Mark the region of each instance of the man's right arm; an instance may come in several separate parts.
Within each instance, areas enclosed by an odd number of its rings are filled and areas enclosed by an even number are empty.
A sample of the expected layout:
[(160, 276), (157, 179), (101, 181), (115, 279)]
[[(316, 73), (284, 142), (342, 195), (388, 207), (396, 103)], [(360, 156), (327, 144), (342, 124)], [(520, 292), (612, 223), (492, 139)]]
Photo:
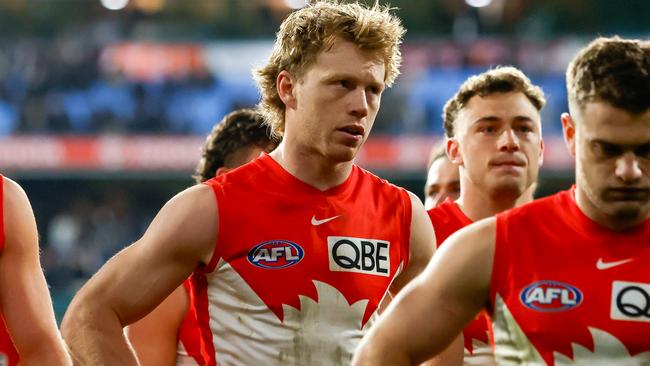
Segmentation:
[(188, 277), (197, 266), (209, 263), (216, 242), (218, 226), (218, 215), (216, 202), (211, 186), (198, 185), (181, 193), (169, 201), (156, 216), (142, 238), (113, 257), (88, 281), (76, 295), (67, 311), (62, 324), (63, 335), (69, 346), (75, 363), (83, 365), (109, 364), (114, 365), (137, 365), (136, 359), (123, 334), (123, 327), (138, 320), (151, 311)]
[(467, 227), (452, 235), (438, 251), (423, 273), (406, 286), (400, 293), (362, 341), (354, 357), (353, 365), (417, 365), (443, 351), (461, 333), (463, 328), (486, 303), (489, 297), (489, 287), (492, 268), (496, 229), (495, 218), (490, 218)]

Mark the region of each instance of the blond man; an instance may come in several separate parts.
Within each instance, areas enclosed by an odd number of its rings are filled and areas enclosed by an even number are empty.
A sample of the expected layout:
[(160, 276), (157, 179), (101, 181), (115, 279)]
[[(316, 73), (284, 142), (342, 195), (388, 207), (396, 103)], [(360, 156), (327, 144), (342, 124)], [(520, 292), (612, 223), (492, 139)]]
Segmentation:
[(387, 292), (395, 293), (427, 264), (433, 250), (434, 234), (419, 198), (355, 166), (352, 162), (372, 128), (384, 89), (394, 83), (400, 63), (399, 47), (404, 29), (385, 7), (319, 2), (292, 13), (282, 24), (268, 64), (257, 72), (262, 99), (261, 107), (274, 133), (284, 138), (276, 150), (239, 169), (182, 192), (165, 205), (142, 238), (109, 261), (76, 295), (64, 320), (63, 331), (76, 360), (82, 364), (136, 364), (136, 360), (122, 334), (122, 327), (145, 315), (191, 274), (207, 365), (325, 365), (348, 364), (359, 341), (373, 323), (381, 300)]
[(441, 351), (479, 310), (487, 306), (493, 324), (497, 365), (650, 365), (650, 324), (648, 316), (650, 287), (650, 156), (650, 44), (637, 40), (598, 38), (579, 52), (567, 69), (567, 83), (570, 114), (562, 114), (564, 136), (570, 153), (576, 157), (576, 185), (571, 189), (505, 212), (467, 227), (450, 237), (422, 275), (398, 299), (364, 341), (357, 354), (355, 365), (411, 365)]

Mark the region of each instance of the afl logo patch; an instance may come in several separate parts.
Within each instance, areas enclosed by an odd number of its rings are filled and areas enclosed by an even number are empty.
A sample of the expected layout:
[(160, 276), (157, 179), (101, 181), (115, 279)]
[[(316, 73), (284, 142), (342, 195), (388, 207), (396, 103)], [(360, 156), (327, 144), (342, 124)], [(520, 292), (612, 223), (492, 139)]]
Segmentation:
[(300, 262), (304, 256), (304, 251), (298, 244), (285, 240), (271, 240), (259, 244), (250, 249), (247, 256), (248, 261), (252, 264), (259, 267), (269, 269), (278, 269), (290, 267)]
[(530, 309), (542, 312), (559, 312), (568, 310), (578, 306), (582, 303), (583, 295), (579, 289), (571, 285), (565, 283), (554, 281), (544, 280), (542, 281), (534, 282), (523, 289), (520, 294), (520, 300), (522, 304)]

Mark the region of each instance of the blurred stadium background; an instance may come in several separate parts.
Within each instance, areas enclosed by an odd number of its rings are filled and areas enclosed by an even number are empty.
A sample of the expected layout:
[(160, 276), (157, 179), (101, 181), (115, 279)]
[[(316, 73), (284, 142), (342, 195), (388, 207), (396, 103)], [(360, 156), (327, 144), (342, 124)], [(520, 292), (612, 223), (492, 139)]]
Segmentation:
[[(0, 172), (22, 183), (33, 204), (41, 236), (42, 258), (59, 320), (76, 289), (114, 253), (137, 238), (163, 203), (177, 192), (193, 183), (189, 177), (198, 159), (203, 139), (214, 123), (233, 108), (255, 105), (258, 95), (249, 70), (267, 57), (279, 22), (294, 8), (304, 6), (304, 0), (0, 0)], [(650, 0), (391, 0), (408, 31), (403, 49), (404, 65), (395, 87), (385, 93), (373, 132), (358, 160), (359, 164), (421, 195), (430, 146), (442, 136), (441, 107), (467, 76), (493, 66), (511, 64), (523, 69), (547, 94), (548, 104), (543, 113), (543, 129), (547, 150), (538, 195), (545, 195), (570, 186), (572, 179), (572, 160), (563, 145), (559, 117), (566, 107), (563, 71), (577, 50), (597, 35), (618, 35), (648, 39), (650, 35)]]

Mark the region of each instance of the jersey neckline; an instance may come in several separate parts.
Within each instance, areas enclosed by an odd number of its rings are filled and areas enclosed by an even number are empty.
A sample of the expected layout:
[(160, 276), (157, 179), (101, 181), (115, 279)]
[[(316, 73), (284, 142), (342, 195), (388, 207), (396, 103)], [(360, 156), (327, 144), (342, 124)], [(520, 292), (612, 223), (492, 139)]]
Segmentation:
[(290, 173), (268, 154), (264, 152), (258, 160), (261, 164), (267, 167), (279, 181), (287, 187), (287, 189), (294, 189), (312, 195), (331, 196), (339, 194), (345, 191), (348, 187), (352, 186), (353, 182), (357, 179), (358, 173), (358, 167), (354, 164), (352, 164), (351, 172), (344, 182), (336, 186), (323, 191), (307, 183), (302, 181)]

